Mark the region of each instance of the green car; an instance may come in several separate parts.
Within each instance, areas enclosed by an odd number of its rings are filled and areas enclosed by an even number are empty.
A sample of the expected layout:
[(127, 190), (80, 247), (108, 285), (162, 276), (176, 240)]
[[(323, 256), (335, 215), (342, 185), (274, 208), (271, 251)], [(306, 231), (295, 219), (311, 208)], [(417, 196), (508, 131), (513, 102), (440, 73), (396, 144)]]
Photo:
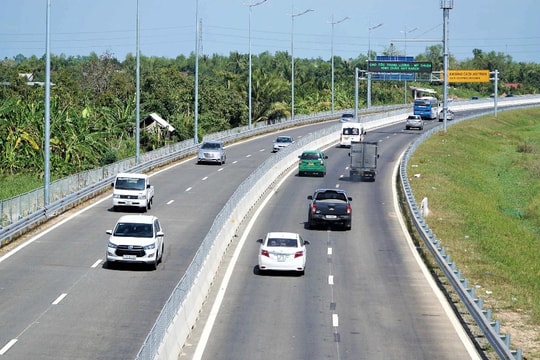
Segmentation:
[(326, 160), (328, 157), (320, 150), (305, 150), (299, 157), (300, 160), (299, 163), (298, 173), (300, 177), (307, 174), (314, 174), (318, 175), (325, 176), (326, 172)]

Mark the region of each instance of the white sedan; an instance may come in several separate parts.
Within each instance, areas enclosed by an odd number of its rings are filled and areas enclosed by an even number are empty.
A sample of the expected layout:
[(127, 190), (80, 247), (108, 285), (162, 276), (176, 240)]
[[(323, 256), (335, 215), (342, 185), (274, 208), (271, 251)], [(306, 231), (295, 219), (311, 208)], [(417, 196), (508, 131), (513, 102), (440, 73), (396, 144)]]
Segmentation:
[(157, 217), (152, 215), (123, 215), (116, 223), (114, 230), (106, 230), (106, 233), (110, 236), (107, 247), (106, 258), (108, 263), (122, 262), (127, 263), (142, 263), (150, 265), (154, 270), (162, 259), (164, 248), (164, 233), (160, 223)]
[(292, 137), (290, 136), (278, 136), (274, 142), (273, 143), (273, 152), (276, 152), (290, 145), (294, 142)]
[[(447, 120), (454, 120), (454, 116), (455, 116), (454, 112), (452, 110), (448, 109), (447, 112)], [(438, 119), (439, 119), (439, 122), (442, 122), (444, 119), (444, 112), (442, 111), (440, 111)]]
[(260, 247), (258, 258), (258, 267), (260, 272), (269, 270), (282, 271), (295, 271), (304, 274), (307, 254), (305, 245), (309, 244), (309, 241), (303, 239), (298, 233), (286, 232), (269, 232), (264, 239), (259, 239)]

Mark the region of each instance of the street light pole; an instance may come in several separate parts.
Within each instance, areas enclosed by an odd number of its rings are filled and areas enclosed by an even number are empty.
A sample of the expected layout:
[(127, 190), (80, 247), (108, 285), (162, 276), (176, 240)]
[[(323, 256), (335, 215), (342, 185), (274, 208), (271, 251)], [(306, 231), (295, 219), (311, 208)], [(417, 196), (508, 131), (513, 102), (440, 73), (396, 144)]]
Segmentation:
[[(407, 34), (419, 29), (416, 27), (410, 30), (407, 30), (407, 28), (405, 25), (405, 30), (400, 32), (404, 34), (405, 48), (405, 59), (407, 56)], [(404, 84), (404, 102), (406, 105), (407, 101), (407, 81), (405, 77)]]
[(46, 74), (45, 83), (45, 113), (44, 136), (44, 205), (48, 206), (50, 202), (50, 16), (51, 0), (47, 0), (46, 9), (46, 59), (45, 76)]
[(383, 23), (379, 23), (379, 24), (372, 26), (368, 28), (368, 60), (371, 60), (371, 52), (370, 43), (371, 35), (371, 31), (380, 27), (384, 24)]
[(266, 2), (268, 0), (263, 0), (256, 3), (250, 4), (244, 4), (249, 7), (249, 24), (248, 28), (249, 38), (249, 73), (248, 88), (249, 86), (248, 93), (248, 128), (251, 129), (252, 127), (252, 60), (251, 37), (251, 20), (252, 8), (256, 6), (260, 5)]
[(198, 0), (196, 0), (195, 11), (195, 18), (196, 22), (195, 23), (196, 27), (195, 36), (196, 36), (195, 43), (195, 68), (194, 101), (194, 143), (195, 145), (199, 144), (198, 127), (198, 118), (199, 106), (198, 95), (199, 73), (199, 36), (200, 28), (199, 30), (198, 7)]
[[(367, 108), (369, 109), (371, 106), (371, 73), (368, 67), (367, 76), (368, 83), (367, 86)], [(368, 28), (368, 51), (367, 55), (368, 59), (368, 64), (371, 59), (371, 49), (370, 45), (371, 31), (380, 27), (384, 24), (380, 23), (379, 24), (372, 26)]]
[[(294, 108), (295, 110), (294, 101), (295, 97), (294, 96), (294, 77), (295, 73), (294, 68), (294, 18), (306, 14), (306, 13), (314, 11), (315, 10), (309, 9), (308, 9), (304, 11), (303, 12), (294, 14), (295, 13), (289, 14), (291, 17), (291, 120), (294, 120)], [(294, 6), (293, 8), (293, 13), (294, 11)]]
[(136, 138), (135, 140), (136, 144), (136, 148), (135, 163), (139, 165), (140, 157), (140, 19), (139, 4), (139, 0), (137, 0), (136, 19), (136, 125)]
[(338, 24), (345, 21), (349, 19), (349, 17), (346, 17), (338, 21), (334, 21), (333, 14), (332, 17), (332, 21), (329, 23), (332, 25), (331, 38), (331, 113), (334, 114), (334, 42), (334, 25)]

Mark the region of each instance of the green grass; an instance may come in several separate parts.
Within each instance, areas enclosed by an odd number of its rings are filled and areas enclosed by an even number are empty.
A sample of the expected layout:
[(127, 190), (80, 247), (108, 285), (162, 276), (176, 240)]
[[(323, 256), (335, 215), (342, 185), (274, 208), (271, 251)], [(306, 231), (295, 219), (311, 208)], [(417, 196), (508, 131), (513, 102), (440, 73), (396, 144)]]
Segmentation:
[[(494, 312), (521, 314), (528, 326), (539, 329), (540, 323), (540, 108), (500, 112), (497, 117), (489, 116), (461, 123), (447, 128), (447, 133), (441, 132), (433, 136), (418, 148), (409, 162), (408, 172), (416, 201), (419, 202), (427, 196), (430, 213), (426, 220), (434, 233), (472, 286), (478, 286), (476, 294), (484, 299)], [(540, 355), (537, 343), (533, 356)]]
[(3, 186), (0, 186), (0, 200), (5, 200), (28, 192), (44, 186), (44, 180), (35, 175), (29, 174), (5, 175), (0, 174), (0, 182)]

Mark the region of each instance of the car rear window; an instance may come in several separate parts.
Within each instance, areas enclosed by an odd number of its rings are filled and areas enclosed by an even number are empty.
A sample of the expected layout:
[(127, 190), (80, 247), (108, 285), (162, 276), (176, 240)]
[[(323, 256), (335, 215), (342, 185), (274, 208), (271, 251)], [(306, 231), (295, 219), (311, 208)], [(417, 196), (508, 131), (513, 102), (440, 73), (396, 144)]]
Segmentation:
[(272, 247), (298, 247), (297, 243), (298, 244), (296, 239), (280, 238), (269, 238), (267, 242), (267, 246)]
[(301, 159), (304, 160), (316, 160), (320, 159), (320, 155), (316, 153), (304, 153), (301, 155)]

